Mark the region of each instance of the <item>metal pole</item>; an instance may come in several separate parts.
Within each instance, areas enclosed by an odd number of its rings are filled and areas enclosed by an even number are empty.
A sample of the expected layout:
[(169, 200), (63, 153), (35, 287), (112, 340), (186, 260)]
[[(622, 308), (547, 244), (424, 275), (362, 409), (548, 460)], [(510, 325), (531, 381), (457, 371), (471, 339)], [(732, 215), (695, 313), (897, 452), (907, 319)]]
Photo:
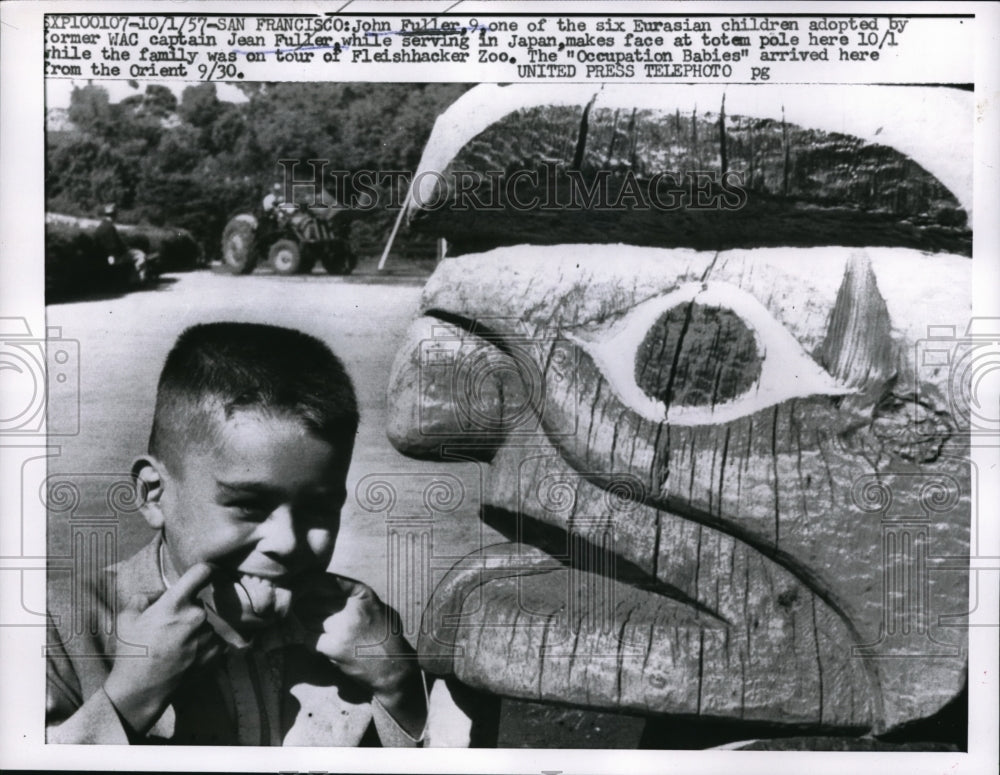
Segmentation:
[(382, 271), (387, 260), (391, 248), (407, 208), (406, 203), (400, 210), (400, 211), (386, 245), (378, 265), (377, 267), (377, 271)]

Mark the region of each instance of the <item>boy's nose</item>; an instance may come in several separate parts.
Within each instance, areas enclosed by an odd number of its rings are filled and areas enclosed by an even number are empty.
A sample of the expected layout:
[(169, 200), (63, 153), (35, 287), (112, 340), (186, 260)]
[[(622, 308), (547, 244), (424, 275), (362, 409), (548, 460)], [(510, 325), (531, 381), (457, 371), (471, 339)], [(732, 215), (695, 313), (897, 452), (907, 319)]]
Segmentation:
[(292, 555), (297, 547), (297, 537), (295, 532), (291, 507), (287, 505), (281, 505), (275, 509), (261, 525), (263, 536), (258, 546), (260, 551), (273, 557), (286, 557)]

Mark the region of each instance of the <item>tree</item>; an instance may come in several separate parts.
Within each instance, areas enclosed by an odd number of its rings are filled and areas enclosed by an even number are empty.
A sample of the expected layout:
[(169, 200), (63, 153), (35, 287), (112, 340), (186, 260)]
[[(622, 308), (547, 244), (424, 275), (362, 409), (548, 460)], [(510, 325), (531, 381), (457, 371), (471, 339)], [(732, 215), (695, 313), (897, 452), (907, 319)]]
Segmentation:
[(177, 111), (178, 103), (177, 98), (167, 86), (152, 84), (147, 86), (143, 99), (143, 108), (150, 115), (161, 119), (169, 116)]
[(193, 126), (201, 128), (207, 127), (214, 123), (219, 112), (221, 103), (218, 98), (215, 83), (207, 82), (184, 88), (182, 93), (178, 113), (180, 118)]
[(74, 87), (71, 93), (68, 115), (69, 120), (83, 132), (104, 136), (108, 133), (114, 121), (114, 111), (110, 103), (108, 93), (103, 87), (92, 85), (81, 87)]
[[(332, 178), (335, 171), (380, 170), (414, 170), (437, 115), (469, 86), (437, 84), (237, 83), (248, 101), (236, 103), (221, 101), (214, 83), (187, 86), (178, 99), (166, 86), (151, 84), (140, 93), (135, 82), (136, 93), (116, 104), (110, 103), (107, 92), (99, 86), (80, 87), (72, 92), (68, 130), (48, 132), (46, 182), (49, 206), (70, 214), (92, 215), (99, 204), (115, 200), (123, 210), (122, 220), (145, 220), (190, 228), (211, 257), (216, 251), (226, 219), (236, 211), (252, 208), (272, 183), (283, 175), (279, 160), (292, 159), (303, 163), (297, 174), (304, 177), (312, 174), (304, 162), (310, 159), (328, 160), (325, 187), (342, 198), (349, 197)], [(381, 242), (396, 213), (382, 209), (357, 216), (354, 226), (370, 246)]]

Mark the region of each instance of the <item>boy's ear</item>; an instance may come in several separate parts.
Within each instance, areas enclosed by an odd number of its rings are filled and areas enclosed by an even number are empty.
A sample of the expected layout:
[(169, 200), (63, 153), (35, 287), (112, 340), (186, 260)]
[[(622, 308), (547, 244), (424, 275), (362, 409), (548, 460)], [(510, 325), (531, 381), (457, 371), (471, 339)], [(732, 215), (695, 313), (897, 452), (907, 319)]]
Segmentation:
[(135, 479), (140, 503), (140, 511), (152, 529), (161, 529), (164, 523), (164, 517), (161, 504), (164, 490), (165, 478), (165, 470), (162, 463), (156, 458), (150, 455), (137, 457), (132, 466), (132, 475)]

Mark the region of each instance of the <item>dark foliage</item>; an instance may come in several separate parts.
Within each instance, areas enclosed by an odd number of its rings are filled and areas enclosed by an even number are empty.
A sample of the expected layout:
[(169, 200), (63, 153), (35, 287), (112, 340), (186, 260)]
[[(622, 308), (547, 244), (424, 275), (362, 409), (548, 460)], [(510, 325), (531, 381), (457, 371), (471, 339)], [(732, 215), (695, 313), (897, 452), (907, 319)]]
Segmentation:
[[(46, 194), (48, 211), (93, 218), (103, 203), (117, 202), (120, 222), (184, 228), (192, 234), (208, 260), (218, 257), (222, 231), (228, 218), (237, 211), (251, 211), (282, 174), (278, 160), (328, 159), (326, 187), (342, 200), (350, 201), (351, 194), (336, 182), (332, 171), (383, 170), (414, 171), (436, 117), (466, 89), (467, 85), (417, 84), (250, 83), (238, 85), (249, 99), (241, 104), (219, 101), (214, 83), (186, 87), (179, 101), (166, 87), (151, 85), (142, 93), (111, 104), (103, 87), (91, 85), (73, 90), (66, 128), (47, 132)], [(397, 212), (381, 208), (358, 214), (351, 227), (352, 250), (359, 255), (375, 253), (383, 246)], [(396, 247), (402, 256), (434, 248), (427, 238), (409, 245), (405, 237)], [(297, 174), (303, 178), (311, 173), (303, 162)]]

